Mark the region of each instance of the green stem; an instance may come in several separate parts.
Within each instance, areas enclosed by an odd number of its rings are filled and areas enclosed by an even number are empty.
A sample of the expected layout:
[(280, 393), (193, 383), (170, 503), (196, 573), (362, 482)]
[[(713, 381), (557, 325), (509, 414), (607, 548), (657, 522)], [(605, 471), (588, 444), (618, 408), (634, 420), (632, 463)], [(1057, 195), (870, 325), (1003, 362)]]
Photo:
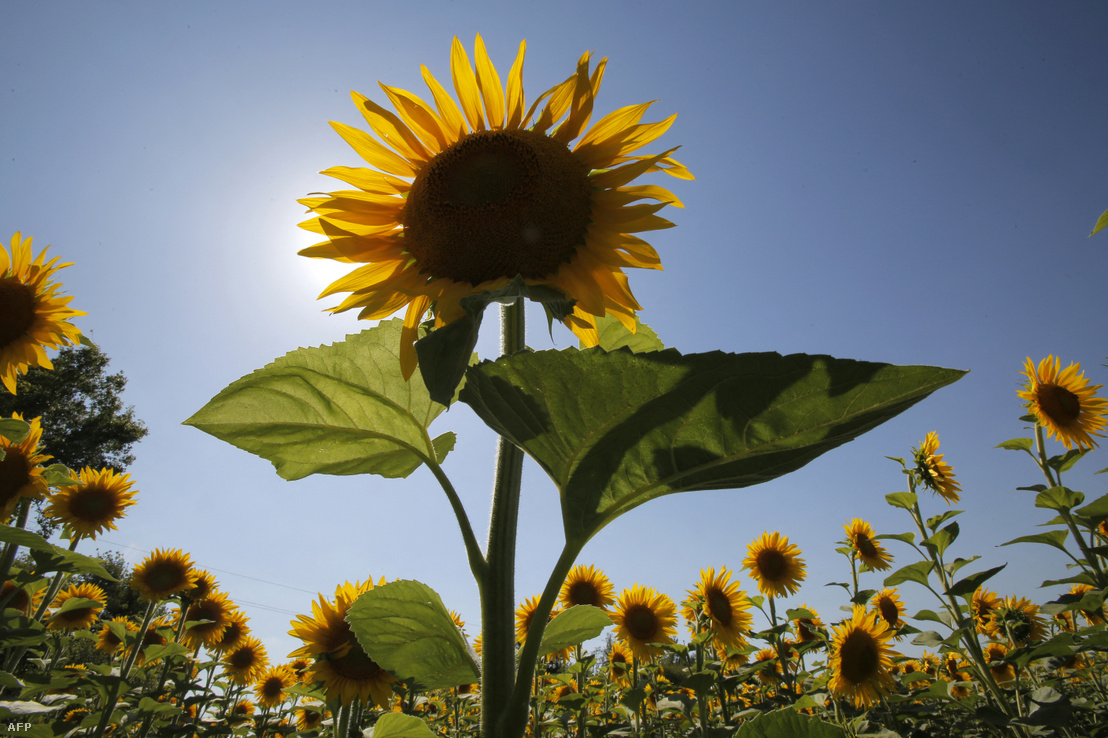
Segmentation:
[[(4, 545), (3, 553), (0, 556), (0, 586), (7, 581), (19, 547), (14, 542), (10, 542)], [(25, 497), (19, 501), (17, 516), (14, 528), (22, 529), (25, 527), (29, 513), (30, 499)]]
[[(515, 557), (519, 501), (522, 476), (523, 451), (503, 437), (499, 436), (490, 521), (485, 577), (480, 587), (482, 612), (482, 660), (481, 717), (483, 738), (509, 738), (515, 734), (504, 730), (503, 724), (509, 711), (516, 675), (514, 629), (515, 598), (514, 593)], [(518, 300), (501, 308), (501, 355), (507, 356), (524, 349), (524, 304)], [(521, 665), (520, 673), (530, 675), (531, 669)], [(526, 701), (522, 711), (526, 719)]]
[(464, 507), (458, 494), (447, 476), (437, 462), (433, 463), (428, 461), (427, 465), (440, 484), (447, 496), (461, 531), (470, 567), (479, 589), (483, 586), (486, 577), (487, 563), (483, 556)]
[(157, 605), (157, 600), (151, 600), (148, 604), (141, 626), (135, 637), (135, 642), (122, 667), (119, 676), (113, 683), (103, 702), (101, 717), (94, 734), (94, 738), (101, 738), (110, 721), (119, 697), (120, 689), (126, 680), (137, 659), (138, 654), (141, 650), (143, 641)]

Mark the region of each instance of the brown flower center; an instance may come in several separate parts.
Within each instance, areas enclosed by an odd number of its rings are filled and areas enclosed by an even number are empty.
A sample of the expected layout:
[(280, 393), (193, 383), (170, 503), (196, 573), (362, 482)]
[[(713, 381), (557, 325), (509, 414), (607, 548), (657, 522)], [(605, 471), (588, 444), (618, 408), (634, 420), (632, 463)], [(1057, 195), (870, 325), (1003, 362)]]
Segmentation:
[(13, 278), (2, 278), (0, 282), (0, 349), (7, 347), (26, 334), (35, 321), (35, 301), (34, 292), (20, 281)]
[(22, 449), (16, 446), (9, 446), (5, 449), (5, 456), (0, 461), (0, 513), (19, 496), (20, 492), (30, 480), (31, 467)]
[(891, 598), (883, 597), (878, 601), (878, 609), (883, 620), (891, 626), (894, 626), (899, 620), (899, 609), (896, 603)]
[(733, 612), (730, 600), (725, 593), (717, 589), (712, 589), (705, 593), (705, 598), (710, 616), (722, 626), (727, 627), (732, 623), (733, 617)]
[(116, 496), (104, 488), (97, 486), (86, 486), (71, 497), (69, 508), (71, 515), (81, 521), (91, 523), (99, 523), (113, 520), (119, 513)]
[(590, 605), (598, 607), (602, 605), (600, 594), (595, 586), (590, 581), (581, 581), (573, 583), (568, 589), (567, 598), (571, 605)]
[(433, 158), (415, 178), (402, 215), (406, 248), (428, 275), (476, 284), (502, 277), (542, 278), (555, 272), (560, 265), (570, 260), (584, 240), (591, 213), (591, 185), (586, 167), (562, 144), (542, 134), (524, 130), (476, 132), (465, 137)]
[(860, 685), (868, 682), (877, 675), (880, 662), (880, 656), (877, 642), (869, 633), (863, 630), (854, 630), (844, 639), (840, 648), (840, 669), (843, 679), (853, 685)]
[(635, 605), (628, 609), (624, 617), (624, 626), (631, 637), (637, 641), (644, 643), (650, 643), (661, 640), (659, 635), (660, 627), (657, 616), (649, 607), (642, 605)]
[(1066, 426), (1077, 420), (1080, 415), (1081, 407), (1080, 398), (1072, 392), (1055, 384), (1041, 384), (1037, 391), (1038, 404), (1042, 411), (1050, 420), (1059, 425)]
[(773, 583), (782, 582), (786, 575), (788, 567), (788, 563), (785, 556), (779, 551), (775, 549), (767, 549), (758, 553), (757, 558), (757, 566), (762, 580)]
[(384, 678), (384, 670), (366, 654), (360, 645), (355, 641), (343, 656), (331, 659), (331, 668), (339, 675), (348, 679), (359, 682), (373, 681)]

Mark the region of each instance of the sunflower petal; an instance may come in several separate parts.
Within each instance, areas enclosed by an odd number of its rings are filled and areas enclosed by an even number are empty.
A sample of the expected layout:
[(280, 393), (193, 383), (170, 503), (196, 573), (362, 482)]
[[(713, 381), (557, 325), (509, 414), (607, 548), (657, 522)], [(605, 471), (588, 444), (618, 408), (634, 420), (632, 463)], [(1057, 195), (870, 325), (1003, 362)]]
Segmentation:
[(409, 305), (405, 317), (401, 335), (400, 354), (400, 361), (402, 373), (406, 381), (410, 379), (416, 368), (418, 361), (414, 345), (418, 334), (418, 328), (423, 316), (430, 306), (431, 298), (423, 294), (413, 299)]
[(445, 132), (445, 123), (431, 107), (417, 96), (406, 91), (379, 83), (379, 85), (386, 94), (407, 126), (418, 136), (428, 151), (436, 154), (452, 142)]
[(407, 177), (414, 177), (417, 172), (410, 162), (377, 141), (366, 132), (338, 122), (331, 122), (332, 126), (341, 137), (365, 160), (370, 164), (390, 174)]
[(421, 66), (422, 76), (433, 96), (440, 116), (444, 124), (444, 131), (452, 141), (458, 140), (469, 131), (463, 116), (454, 100), (423, 64)]
[(495, 130), (503, 128), (505, 115), (504, 104), (504, 91), (495, 68), (488, 56), (483, 40), (478, 33), (475, 42), (475, 58), (477, 78), (477, 83), (483, 100), (487, 120), (490, 129)]
[(453, 41), (451, 55), (451, 74), (461, 107), (470, 126), (473, 131), (485, 130), (485, 125), (481, 111), (480, 91), (473, 69), (470, 65), (467, 54), (459, 39), (455, 37)]
[(332, 177), (365, 191), (380, 194), (400, 194), (408, 191), (411, 186), (409, 182), (373, 169), (362, 167), (355, 167), (335, 166), (322, 171), (321, 174)]
[(526, 43), (525, 39), (520, 43), (517, 55), (509, 73), (506, 92), (507, 104), (505, 128), (510, 129), (519, 129), (523, 124), (525, 102), (522, 78)]
[(352, 91), (351, 95), (368, 124), (386, 144), (410, 161), (424, 163), (430, 158), (430, 154), (417, 137), (399, 117), (361, 94)]

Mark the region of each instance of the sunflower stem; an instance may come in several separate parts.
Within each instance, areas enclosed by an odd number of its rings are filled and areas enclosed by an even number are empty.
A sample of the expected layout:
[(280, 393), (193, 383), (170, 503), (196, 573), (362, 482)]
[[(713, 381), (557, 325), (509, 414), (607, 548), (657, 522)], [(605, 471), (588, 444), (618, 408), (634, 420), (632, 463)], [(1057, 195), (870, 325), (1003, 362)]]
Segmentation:
[[(482, 611), (482, 669), (481, 710), (482, 734), (486, 738), (506, 738), (523, 732), (522, 725), (515, 734), (506, 731), (503, 724), (512, 710), (511, 699), (516, 679), (514, 624), (515, 599), (514, 594), (515, 554), (523, 456), (522, 450), (500, 436), (498, 442), (484, 582), (480, 584)], [(518, 299), (501, 307), (501, 356), (508, 356), (523, 349), (525, 330), (523, 302)], [(520, 673), (529, 674), (528, 668), (521, 664)], [(526, 720), (526, 701), (522, 711)]]
[[(0, 585), (7, 581), (19, 547), (16, 543), (10, 542), (5, 545), (2, 556), (0, 554)], [(14, 527), (20, 529), (25, 527), (29, 513), (30, 498), (25, 497), (19, 501), (17, 517)], [(16, 593), (13, 589), (12, 596)]]
[(439, 464), (429, 462), (427, 466), (438, 481), (446, 494), (459, 526), (464, 542), (471, 571), (480, 590), (483, 586), (487, 570), (487, 563), (481, 551), (466, 511), (457, 492)]
[(104, 699), (100, 720), (94, 734), (94, 738), (101, 738), (110, 722), (112, 714), (117, 703), (121, 688), (130, 672), (142, 647), (143, 641), (157, 605), (157, 600), (151, 600), (148, 604), (141, 626), (136, 635), (135, 642), (120, 671), (118, 678), (114, 681)]

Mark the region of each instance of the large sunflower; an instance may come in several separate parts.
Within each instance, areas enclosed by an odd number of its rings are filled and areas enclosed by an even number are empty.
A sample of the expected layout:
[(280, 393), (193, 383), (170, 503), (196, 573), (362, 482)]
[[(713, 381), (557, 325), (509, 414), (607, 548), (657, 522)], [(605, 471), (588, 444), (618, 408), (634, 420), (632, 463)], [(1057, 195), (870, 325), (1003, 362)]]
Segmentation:
[(52, 495), (44, 514), (61, 522), (82, 538), (94, 538), (107, 530), (116, 530), (115, 521), (124, 516), (126, 508), (135, 504), (134, 497), (138, 491), (132, 489), (133, 482), (128, 474), (120, 474), (109, 468), (98, 470), (86, 467), (77, 474), (79, 484), (63, 486)]
[(614, 603), (614, 589), (610, 581), (603, 572), (592, 565), (577, 565), (571, 569), (560, 591), (559, 600), (566, 608), (578, 605), (590, 605), (606, 610)]
[(750, 604), (745, 592), (739, 590), (737, 582), (731, 582), (731, 571), (722, 566), (718, 576), (713, 568), (701, 569), (700, 580), (694, 589), (687, 591), (689, 596), (682, 604), (682, 614), (696, 633), (706, 629), (711, 630), (716, 646), (721, 649), (743, 646), (745, 635), (752, 629), (753, 619), (749, 612)]
[[(0, 462), (0, 522), (5, 522), (13, 513), (20, 499), (27, 497), (34, 499), (42, 497), (48, 491), (48, 485), (42, 475), (42, 464), (53, 457), (39, 453), (38, 446), (42, 433), (39, 417), (29, 421), (29, 432), (20, 443), (14, 443), (4, 436), (0, 434), (0, 451), (5, 452)], [(22, 420), (21, 413), (13, 413), (12, 418)]]
[(765, 532), (748, 546), (747, 555), (743, 562), (743, 566), (750, 571), (751, 576), (756, 580), (759, 591), (768, 596), (775, 597), (796, 594), (805, 576), (805, 561), (799, 557), (800, 549), (796, 546), (789, 543), (788, 538), (777, 532)]
[(915, 472), (922, 483), (945, 499), (948, 504), (959, 501), (960, 484), (954, 478), (952, 467), (947, 463), (943, 461), (943, 454), (936, 453), (940, 444), (937, 434), (933, 431), (928, 433), (918, 449), (914, 449), (914, 459), (916, 463)]
[(853, 518), (850, 523), (844, 525), (848, 543), (853, 551), (853, 555), (871, 570), (882, 571), (890, 569), (892, 558), (886, 549), (875, 540), (876, 535), (869, 523), (858, 518)]
[[(308, 679), (312, 682), (320, 682), (329, 702), (338, 698), (344, 706), (358, 700), (364, 701), (371, 698), (380, 707), (387, 707), (392, 693), (391, 683), (396, 679), (369, 657), (358, 642), (345, 618), (350, 606), (361, 594), (375, 587), (370, 578), (364, 583), (338, 585), (333, 603), (322, 595), (312, 605), (312, 616), (300, 615), (292, 622), (293, 630), (288, 633), (302, 640), (305, 645), (291, 653), (290, 657), (315, 658)], [(384, 577), (378, 582), (384, 585)]]
[(189, 590), (194, 587), (196, 576), (190, 557), (179, 549), (168, 550), (156, 549), (133, 570), (131, 576), (131, 587), (139, 592), (142, 597), (147, 600), (159, 601), (179, 592)]
[[(53, 629), (70, 631), (88, 628), (97, 620), (107, 601), (106, 593), (99, 587), (89, 582), (70, 586), (58, 595), (52, 604), (54, 609), (48, 621), (48, 628)], [(68, 600), (87, 599), (97, 603), (90, 605), (72, 606), (68, 608), (64, 607)]]
[(1070, 450), (1074, 447), (1090, 449), (1098, 445), (1091, 436), (1103, 437), (1108, 401), (1094, 395), (1103, 385), (1091, 385), (1081, 372), (1080, 363), (1071, 363), (1065, 370), (1060, 370), (1060, 360), (1052, 355), (1040, 361), (1037, 368), (1030, 358), (1026, 359), (1024, 374), (1027, 378), (1025, 389), (1017, 393), (1027, 402), (1027, 407), (1036, 418), (1039, 425), (1046, 429), (1048, 435), (1060, 441)]
[(76, 344), (81, 331), (67, 321), (87, 313), (66, 307), (72, 298), (59, 295), (61, 284), (51, 281), (57, 271), (71, 264), (57, 264), (58, 258), (45, 263), (46, 247), (33, 259), (31, 250), (32, 238), (23, 239), (18, 231), (12, 236), (11, 249), (0, 248), (0, 380), (11, 393), (16, 393), (16, 377), (33, 365), (53, 369), (44, 349)]
[(655, 213), (668, 204), (683, 207), (673, 194), (655, 185), (628, 186), (639, 175), (656, 170), (691, 180), (689, 171), (669, 157), (673, 149), (650, 157), (631, 154), (663, 134), (676, 116), (655, 123), (639, 124), (650, 103), (625, 107), (588, 126), (607, 60), (603, 58), (592, 71), (590, 52), (579, 58), (577, 72), (526, 107), (522, 81), (525, 42), (521, 43), (504, 88), (478, 34), (475, 44), (475, 69), (457, 37), (451, 49), (451, 74), (460, 107), (424, 66), (421, 71), (435, 102), (433, 106), (407, 91), (380, 85), (398, 112), (394, 114), (356, 92), (351, 95), (376, 137), (338, 122), (331, 125), (372, 168), (335, 167), (322, 172), (357, 188), (300, 200), (318, 216), (300, 225), (327, 238), (300, 254), (362, 265), (328, 287), (321, 296), (351, 292), (332, 312), (359, 308), (359, 318), (380, 319), (407, 305), (400, 354), (404, 376), (409, 377), (417, 364), (413, 344), (419, 322), (430, 308), (437, 328), (462, 316), (461, 297), (502, 287), (518, 275), (530, 286), (549, 286), (577, 302), (565, 323), (587, 345), (597, 345), (595, 318), (610, 313), (634, 331), (634, 312), (640, 308), (629, 288), (623, 267), (661, 269), (659, 256), (648, 243), (631, 234), (673, 226)]
[(896, 685), (891, 673), (893, 652), (887, 645), (893, 634), (875, 611), (867, 613), (864, 607), (855, 605), (852, 617), (835, 627), (828, 664), (832, 674), (828, 687), (833, 694), (850, 700), (858, 708), (867, 707), (877, 701), (880, 695), (889, 692)]
[(652, 588), (636, 584), (633, 588), (623, 590), (616, 603), (612, 618), (616, 627), (615, 636), (629, 647), (634, 656), (641, 660), (651, 660), (662, 652), (662, 648), (652, 644), (671, 643), (676, 632), (676, 608), (673, 602), (667, 595), (658, 593)]

